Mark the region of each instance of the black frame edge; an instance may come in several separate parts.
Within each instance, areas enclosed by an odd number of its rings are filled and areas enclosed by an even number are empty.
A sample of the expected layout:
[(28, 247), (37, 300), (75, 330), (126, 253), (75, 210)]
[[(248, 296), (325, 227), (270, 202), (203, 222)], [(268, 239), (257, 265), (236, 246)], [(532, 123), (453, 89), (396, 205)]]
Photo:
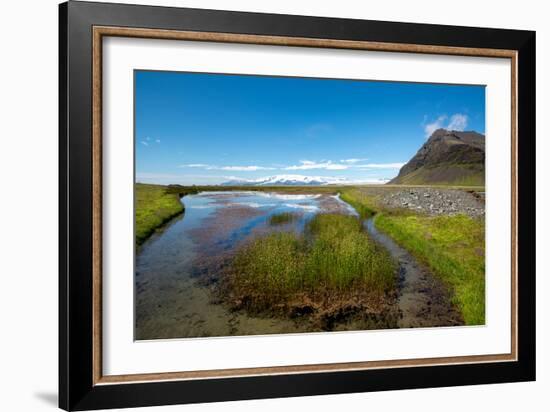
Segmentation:
[(518, 303), (518, 356), (528, 380), (536, 380), (536, 232), (536, 203), (535, 199), (536, 187), (536, 32), (529, 32), (529, 36), (518, 50), (517, 108), (518, 130), (518, 218), (517, 222), (518, 230)]
[(68, 10), (67, 3), (61, 3), (58, 8), (59, 35), (58, 42), (59, 75), (58, 79), (59, 83), (58, 102), (59, 107), (58, 122), (59, 133), (58, 142), (58, 193), (59, 209), (58, 213), (59, 223), (58, 243), (59, 289), (58, 334), (58, 357), (59, 361), (58, 380), (58, 406), (68, 411), (69, 407), (68, 397), (69, 393), (68, 383), (69, 375), (67, 370), (68, 362), (67, 356), (68, 350), (67, 337), (68, 339), (67, 306), (67, 284), (68, 276), (66, 263), (67, 259), (67, 241), (66, 234), (67, 228), (66, 224), (67, 212), (67, 161), (68, 136), (67, 123), (68, 118), (67, 113), (68, 102), (67, 97), (67, 76), (68, 58), (67, 54), (68, 32)]
[[(282, 397), (527, 381), (535, 379), (535, 48), (535, 33), (531, 31), (492, 29), (281, 15), (70, 1), (59, 6), (59, 406), (66, 410), (82, 410)], [(519, 187), (518, 192), (518, 241), (521, 245), (518, 261), (519, 349), (517, 362), (500, 362), (485, 364), (455, 365), (358, 371), (144, 383), (103, 385), (94, 386), (92, 380), (92, 247), (91, 95), (91, 28), (94, 24), (136, 27), (310, 37), (509, 49), (518, 50), (518, 158)]]

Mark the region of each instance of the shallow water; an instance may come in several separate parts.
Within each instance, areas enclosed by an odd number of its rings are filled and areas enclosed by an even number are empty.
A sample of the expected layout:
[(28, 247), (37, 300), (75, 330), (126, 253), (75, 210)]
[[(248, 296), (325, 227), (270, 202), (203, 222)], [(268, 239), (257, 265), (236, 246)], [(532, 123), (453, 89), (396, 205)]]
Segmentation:
[[(136, 260), (135, 289), (135, 338), (139, 340), (148, 339), (286, 333), (307, 331), (311, 327), (303, 322), (276, 318), (252, 317), (241, 311), (231, 311), (223, 305), (212, 301), (212, 295), (207, 287), (199, 284), (196, 275), (198, 259), (206, 259), (215, 262), (247, 239), (275, 230), (302, 231), (306, 222), (316, 214), (322, 212), (356, 214), (355, 210), (336, 196), (324, 194), (289, 194), (258, 192), (204, 192), (196, 195), (185, 196), (182, 200), (185, 206), (185, 213), (171, 222), (163, 231), (154, 235), (142, 246)], [(269, 226), (269, 217), (280, 212), (296, 212), (296, 219), (289, 223), (275, 226)]]

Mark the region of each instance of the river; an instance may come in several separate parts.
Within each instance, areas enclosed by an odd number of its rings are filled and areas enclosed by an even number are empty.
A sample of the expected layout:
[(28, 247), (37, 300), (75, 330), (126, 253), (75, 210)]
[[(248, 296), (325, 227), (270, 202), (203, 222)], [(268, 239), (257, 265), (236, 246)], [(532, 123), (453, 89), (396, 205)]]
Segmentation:
[[(247, 239), (277, 230), (302, 232), (307, 221), (317, 213), (337, 213), (357, 215), (356, 211), (336, 195), (322, 194), (295, 194), (245, 191), (237, 192), (201, 192), (183, 197), (185, 212), (143, 244), (136, 258), (135, 267), (135, 338), (139, 340), (200, 337), (291, 333), (320, 331), (303, 319), (285, 319), (278, 317), (251, 316), (243, 311), (233, 311), (216, 301), (209, 285), (199, 276), (202, 263), (208, 262), (209, 267), (223, 264), (226, 257)], [(399, 284), (395, 310), (399, 313), (397, 326), (403, 328), (459, 325), (463, 323), (460, 315), (450, 303), (448, 290), (422, 265), (390, 238), (376, 229), (374, 217), (364, 221), (364, 227), (371, 237), (387, 249), (399, 265)], [(275, 226), (269, 224), (270, 217), (281, 212), (293, 212), (295, 218), (291, 222)], [(334, 330), (361, 330), (366, 326), (350, 319), (335, 325)]]
[[(198, 262), (208, 259), (210, 264), (237, 247), (250, 236), (257, 236), (272, 230), (302, 231), (306, 222), (317, 213), (328, 212), (333, 213), (356, 214), (355, 210), (337, 196), (325, 194), (291, 194), (243, 191), (239, 192), (204, 192), (182, 198), (185, 208), (184, 214), (176, 218), (166, 227), (143, 244), (135, 261), (135, 338), (139, 340), (169, 338), (285, 333), (310, 331), (312, 326), (303, 321), (274, 318), (252, 317), (241, 311), (235, 312), (212, 300), (212, 294), (207, 286), (200, 284), (196, 273)], [(274, 227), (268, 224), (269, 217), (282, 212), (293, 212), (297, 218), (289, 223)]]

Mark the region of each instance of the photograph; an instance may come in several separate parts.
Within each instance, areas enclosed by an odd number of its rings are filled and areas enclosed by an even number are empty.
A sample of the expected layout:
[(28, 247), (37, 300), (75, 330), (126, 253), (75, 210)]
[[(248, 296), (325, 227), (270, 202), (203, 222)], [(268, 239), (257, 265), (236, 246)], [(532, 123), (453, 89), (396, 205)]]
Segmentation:
[(452, 84), (353, 79), (296, 77), (248, 74), (204, 73), (134, 69), (134, 241), (134, 340), (145, 340), (423, 328), (480, 326), (486, 324), (485, 247), (485, 157), (486, 85)]

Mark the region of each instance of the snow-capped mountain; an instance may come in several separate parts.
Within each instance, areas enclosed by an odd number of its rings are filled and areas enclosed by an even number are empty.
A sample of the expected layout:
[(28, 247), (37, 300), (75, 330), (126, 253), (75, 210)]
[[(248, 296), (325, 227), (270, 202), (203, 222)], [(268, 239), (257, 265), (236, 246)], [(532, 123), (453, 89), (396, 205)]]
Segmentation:
[(222, 183), (223, 186), (239, 185), (262, 186), (289, 185), (316, 185), (339, 184), (345, 184), (347, 179), (329, 177), (294, 175), (276, 175), (252, 180), (241, 179), (237, 179)]
[[(252, 180), (240, 179), (236, 179), (225, 182), (220, 185), (225, 186), (304, 186), (327, 185), (344, 185), (357, 184), (360, 182), (354, 182), (347, 180), (349, 179), (334, 177), (314, 176), (292, 175), (277, 175)], [(384, 180), (373, 182), (361, 182), (364, 183), (378, 183), (382, 184), (387, 181)]]

